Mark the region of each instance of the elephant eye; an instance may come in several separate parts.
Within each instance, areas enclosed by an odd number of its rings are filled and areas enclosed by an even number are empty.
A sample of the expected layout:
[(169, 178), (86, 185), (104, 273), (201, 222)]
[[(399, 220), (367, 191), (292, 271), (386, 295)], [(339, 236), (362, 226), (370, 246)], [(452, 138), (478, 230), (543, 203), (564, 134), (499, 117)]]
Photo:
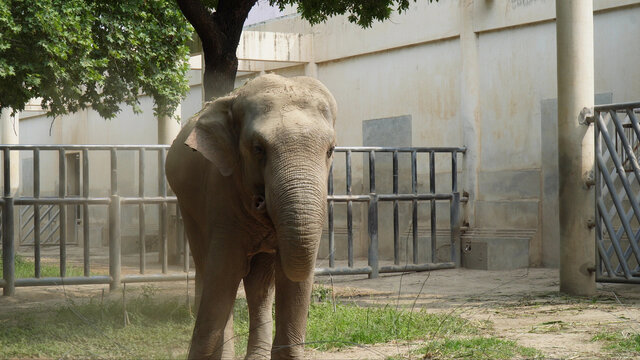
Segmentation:
[(265, 152), (264, 147), (263, 147), (259, 145), (254, 145), (253, 148), (253, 153), (258, 156), (264, 156), (265, 154)]
[(332, 156), (335, 149), (335, 146), (332, 146), (327, 152), (327, 157), (330, 158)]

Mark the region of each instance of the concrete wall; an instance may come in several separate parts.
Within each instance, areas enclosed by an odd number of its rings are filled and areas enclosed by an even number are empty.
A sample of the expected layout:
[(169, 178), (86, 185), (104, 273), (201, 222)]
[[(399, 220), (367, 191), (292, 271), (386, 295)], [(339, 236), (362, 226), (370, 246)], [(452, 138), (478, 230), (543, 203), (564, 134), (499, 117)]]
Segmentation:
[[(509, 238), (526, 240), (529, 265), (557, 266), (557, 189), (557, 152), (548, 152), (557, 142), (555, 125), (542, 110), (544, 101), (556, 98), (555, 6), (553, 1), (536, 0), (444, 1), (433, 4), (422, 2), (413, 4), (405, 14), (393, 14), (391, 21), (375, 24), (370, 29), (362, 29), (348, 22), (345, 17), (337, 17), (309, 29), (294, 16), (257, 25), (250, 30), (308, 32), (314, 34), (313, 58), (317, 65), (317, 75), (335, 95), (339, 104), (338, 136), (340, 145), (363, 145), (362, 122), (371, 119), (408, 115), (412, 117), (412, 146), (463, 146), (465, 135), (460, 108), (467, 85), (461, 78), (462, 61), (474, 55), (477, 68), (477, 110), (474, 115), (480, 124), (472, 135), (478, 142), (475, 186), (462, 190), (476, 193), (464, 220), (473, 226), (467, 236), (491, 240)], [(640, 29), (640, 1), (596, 1), (594, 3), (596, 93), (611, 94), (606, 97), (616, 102), (640, 100), (640, 68), (634, 65), (640, 60), (640, 48), (632, 45)], [(476, 39), (471, 45), (476, 49), (466, 48), (459, 38), (468, 20)], [(441, 172), (449, 171), (444, 158), (437, 166)], [(360, 161), (354, 163), (355, 171), (365, 172)], [(472, 6), (470, 18), (464, 15), (467, 6)]]
[[(287, 76), (310, 74), (318, 77), (333, 93), (339, 104), (337, 127), (339, 145), (364, 145), (363, 123), (369, 120), (406, 116), (410, 118), (410, 143), (414, 146), (470, 146), (469, 152), (457, 169), (467, 171), (459, 190), (469, 193), (471, 201), (463, 209), (464, 222), (472, 226), (464, 238), (499, 244), (506, 238), (523, 245), (530, 265), (557, 266), (557, 187), (556, 134), (553, 103), (556, 96), (555, 2), (550, 0), (441, 0), (437, 3), (413, 2), (405, 13), (392, 15), (390, 20), (365, 29), (349, 23), (343, 15), (312, 27), (296, 14), (252, 25), (247, 30), (304, 34), (298, 38), (311, 42), (309, 57), (315, 66), (283, 62), (275, 72)], [(640, 28), (640, 0), (594, 0), (595, 92), (606, 95), (615, 102), (640, 100), (640, 47), (635, 46)], [(116, 120), (104, 121), (91, 110), (57, 120), (49, 137), (49, 118), (21, 116), (21, 143), (155, 143), (156, 123), (151, 115), (149, 98), (142, 98), (143, 115), (134, 115), (126, 107)], [(199, 66), (194, 66), (190, 80), (192, 90), (181, 106), (184, 119), (199, 110), (202, 97)], [(367, 193), (366, 157), (353, 156), (354, 193)], [(443, 157), (436, 162), (438, 189), (447, 190), (450, 185), (450, 159)], [(357, 210), (357, 255), (364, 256), (367, 244), (364, 211)], [(336, 193), (345, 193), (339, 174), (344, 174), (344, 157), (336, 159)], [(426, 188), (427, 161), (421, 161), (419, 187)], [(336, 207), (341, 219), (335, 221), (340, 233), (345, 233), (344, 209)], [(390, 258), (388, 240), (381, 240), (382, 257)], [(249, 72), (238, 77), (237, 86), (259, 73)], [(438, 209), (439, 221), (447, 222), (448, 211)], [(409, 179), (406, 165), (401, 171), (401, 182)], [(428, 218), (428, 210), (421, 207), (421, 218)], [(92, 185), (100, 188), (100, 174)], [(259, 48), (259, 43), (245, 45)]]

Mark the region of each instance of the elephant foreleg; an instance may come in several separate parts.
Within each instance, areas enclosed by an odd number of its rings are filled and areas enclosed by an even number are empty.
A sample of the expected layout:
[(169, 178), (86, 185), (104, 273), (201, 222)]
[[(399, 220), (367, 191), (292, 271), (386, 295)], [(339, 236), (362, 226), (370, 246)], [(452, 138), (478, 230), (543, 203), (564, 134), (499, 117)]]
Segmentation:
[(245, 272), (246, 264), (240, 265), (245, 258), (226, 248), (212, 249), (207, 268), (202, 277), (203, 284), (202, 295), (193, 334), (189, 355), (189, 359), (234, 359), (233, 338), (233, 322), (232, 311), (239, 283)]
[(286, 277), (282, 269), (279, 256), (277, 256), (275, 268), (276, 306), (276, 333), (272, 349), (272, 359), (303, 359), (304, 345), (308, 312), (313, 281), (313, 275), (304, 281), (298, 282), (293, 282)]
[(274, 288), (274, 270), (275, 254), (260, 253), (254, 256), (251, 262), (249, 274), (243, 280), (246, 294), (250, 320), (249, 325), (250, 329), (247, 348), (247, 353), (245, 359), (269, 359), (271, 350), (273, 322), (272, 311)]

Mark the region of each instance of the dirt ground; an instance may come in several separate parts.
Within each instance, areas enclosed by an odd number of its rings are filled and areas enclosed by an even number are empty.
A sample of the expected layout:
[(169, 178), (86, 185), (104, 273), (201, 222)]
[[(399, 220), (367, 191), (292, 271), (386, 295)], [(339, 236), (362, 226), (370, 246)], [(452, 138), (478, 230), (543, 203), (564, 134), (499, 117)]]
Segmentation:
[[(428, 311), (454, 314), (486, 324), (485, 334), (511, 340), (521, 345), (538, 349), (548, 358), (581, 359), (604, 358), (612, 357), (601, 350), (602, 343), (591, 341), (593, 336), (602, 331), (619, 331), (640, 332), (640, 285), (598, 284), (598, 295), (590, 299), (566, 297), (558, 293), (558, 269), (531, 268), (512, 271), (486, 271), (462, 269), (441, 270), (430, 272), (395, 274), (385, 274), (376, 279), (368, 279), (365, 275), (351, 276), (317, 277), (316, 283), (332, 288), (339, 301), (394, 306), (410, 309), (424, 309)], [(109, 297), (123, 296), (121, 292), (109, 294), (107, 285), (86, 285), (81, 286), (18, 288), (14, 297), (0, 297), (0, 313), (12, 312), (61, 303), (70, 298), (77, 299), (101, 296), (103, 291)], [(335, 352), (321, 352), (307, 350), (307, 359), (383, 359), (389, 356), (406, 353), (418, 344), (403, 343), (356, 347)], [(164, 296), (194, 296), (193, 282), (155, 283)], [(141, 285), (130, 284), (127, 291), (136, 291)]]

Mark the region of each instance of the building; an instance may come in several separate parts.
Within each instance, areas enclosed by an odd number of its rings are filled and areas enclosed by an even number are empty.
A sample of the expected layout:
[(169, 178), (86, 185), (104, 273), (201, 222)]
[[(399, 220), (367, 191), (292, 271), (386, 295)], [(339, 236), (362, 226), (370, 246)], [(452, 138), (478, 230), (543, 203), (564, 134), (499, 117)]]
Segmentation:
[[(247, 26), (238, 50), (240, 61), (238, 84), (262, 72), (275, 72), (286, 76), (305, 75), (317, 77), (332, 91), (339, 104), (337, 129), (339, 145), (464, 146), (469, 149), (459, 170), (459, 189), (469, 195), (461, 213), (467, 229), (462, 241), (508, 249), (507, 256), (524, 257), (531, 266), (558, 266), (559, 258), (556, 51), (555, 3), (547, 0), (441, 0), (435, 4), (420, 0), (402, 14), (393, 14), (390, 20), (365, 29), (349, 23), (344, 15), (312, 27), (295, 13)], [(595, 81), (596, 103), (626, 102), (640, 99), (640, 47), (636, 42), (640, 30), (640, 0), (594, 0)], [(37, 111), (25, 111), (20, 116), (20, 144), (157, 144), (158, 122), (152, 115), (150, 98), (141, 97), (143, 114), (136, 115), (126, 106), (115, 120), (103, 120), (92, 109), (58, 118), (54, 122)], [(194, 53), (190, 83), (192, 89), (180, 108), (184, 120), (200, 109), (202, 101), (201, 59)], [(437, 186), (446, 186), (451, 171), (446, 159), (438, 162)], [(106, 173), (96, 172), (90, 183), (96, 192), (107, 192)], [(23, 191), (28, 191), (30, 158), (26, 155), (21, 159)], [(497, 268), (522, 264), (504, 264), (500, 258), (488, 256), (478, 267)], [(136, 169), (136, 156), (121, 159), (123, 168)], [(139, 179), (132, 177), (122, 191), (135, 192)], [(358, 256), (367, 248), (364, 233), (357, 244)], [(49, 187), (46, 191), (55, 191), (58, 185), (54, 181), (41, 181)], [(353, 186), (366, 193), (366, 185), (361, 179)], [(363, 160), (354, 164), (354, 169), (364, 174)], [(389, 245), (381, 243), (382, 256), (389, 256)], [(101, 216), (93, 216), (95, 228), (100, 228)], [(158, 182), (149, 177), (151, 192)], [(55, 161), (49, 175), (56, 179)], [(420, 168), (420, 179), (425, 177), (426, 169)], [(426, 217), (428, 213), (426, 208), (419, 213)], [(381, 187), (390, 187), (388, 179)]]

